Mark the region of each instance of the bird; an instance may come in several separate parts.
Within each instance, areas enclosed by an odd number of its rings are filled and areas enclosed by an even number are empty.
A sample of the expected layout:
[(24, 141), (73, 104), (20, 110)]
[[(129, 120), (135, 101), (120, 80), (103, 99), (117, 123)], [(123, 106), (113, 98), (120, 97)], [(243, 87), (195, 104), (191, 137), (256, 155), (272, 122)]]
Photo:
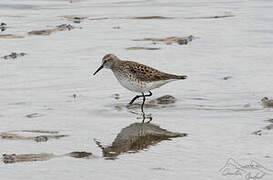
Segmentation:
[(133, 61), (122, 60), (113, 54), (106, 54), (102, 59), (102, 63), (100, 67), (92, 74), (96, 75), (100, 70), (104, 68), (112, 70), (113, 73), (121, 85), (132, 92), (141, 93), (141, 95), (136, 95), (128, 104), (133, 104), (136, 99), (142, 97), (143, 99), (141, 106), (141, 110), (144, 115), (144, 111), (143, 109), (146, 98), (152, 96), (151, 90), (162, 86), (170, 82), (178, 80), (184, 80), (188, 77), (185, 75), (179, 75), (169, 74), (143, 64), (138, 63)]

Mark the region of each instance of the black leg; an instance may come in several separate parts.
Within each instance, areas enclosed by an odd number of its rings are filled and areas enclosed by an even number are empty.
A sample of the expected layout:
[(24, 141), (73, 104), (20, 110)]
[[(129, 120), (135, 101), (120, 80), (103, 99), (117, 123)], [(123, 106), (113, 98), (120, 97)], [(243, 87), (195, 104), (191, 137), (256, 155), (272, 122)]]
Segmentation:
[[(133, 102), (137, 99), (141, 97), (143, 97), (143, 95), (139, 95), (138, 95), (134, 97), (129, 103), (129, 104), (133, 104)], [(144, 95), (146, 97), (152, 96), (152, 92), (150, 90), (148, 95)]]
[(151, 122), (152, 121), (152, 117), (149, 117), (149, 120), (146, 122), (147, 124)]
[(143, 96), (138, 95), (134, 97), (129, 103), (129, 104), (133, 104), (134, 101), (139, 98)]
[(150, 90), (148, 95), (145, 95), (145, 97), (147, 97), (152, 96), (152, 92)]
[(146, 99), (144, 93), (142, 93), (143, 101), (141, 106), (141, 110), (144, 116), (144, 109), (143, 111), (144, 104)]
[(143, 120), (142, 118), (142, 123), (144, 123), (146, 118), (144, 112), (142, 115)]

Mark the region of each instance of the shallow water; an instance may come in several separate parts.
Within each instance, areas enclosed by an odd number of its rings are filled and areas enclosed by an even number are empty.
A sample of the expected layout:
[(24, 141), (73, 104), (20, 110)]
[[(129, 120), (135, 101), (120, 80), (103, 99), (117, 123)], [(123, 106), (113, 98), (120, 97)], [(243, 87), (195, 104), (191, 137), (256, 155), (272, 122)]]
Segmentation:
[[(264, 108), (259, 101), (264, 95), (273, 98), (273, 64), (272, 60), (273, 26), (272, 0), (256, 1), (224, 0), (214, 1), (204, 0), (190, 1), (174, 0), (170, 2), (161, 0), (134, 1), (118, 0), (86, 1), (44, 0), (37, 1), (29, 0), (0, 0), (0, 22), (7, 23), (7, 29), (0, 34), (10, 34), (24, 36), (24, 38), (0, 39), (1, 46), (0, 57), (14, 52), (27, 54), (25, 56), (7, 60), (0, 59), (0, 132), (7, 132), (19, 130), (43, 130), (58, 131), (68, 137), (42, 142), (0, 139), (0, 154), (52, 153), (58, 155), (74, 151), (88, 151), (101, 158), (91, 159), (58, 158), (47, 161), (9, 164), (0, 163), (0, 179), (88, 179), (93, 178), (100, 179), (182, 179), (244, 179), (239, 176), (223, 176), (219, 171), (230, 157), (242, 164), (248, 164), (251, 160), (255, 160), (267, 168), (273, 170), (273, 157), (272, 150), (273, 130), (264, 130), (261, 136), (251, 134), (268, 125), (273, 113), (273, 108)], [(110, 145), (121, 130), (131, 124), (142, 121), (138, 118), (139, 108), (127, 109), (126, 104), (136, 95), (121, 87), (110, 71), (104, 70), (93, 76), (92, 74), (99, 65), (103, 56), (108, 53), (113, 53), (122, 59), (134, 60), (171, 73), (188, 75), (188, 80), (174, 82), (153, 91), (153, 98), (169, 94), (178, 100), (173, 104), (146, 108), (145, 112), (153, 117), (152, 123), (173, 132), (187, 133), (188, 136), (161, 142), (137, 153), (123, 153), (115, 160), (105, 160), (100, 149), (92, 139), (98, 139), (105, 145)], [(173, 36), (184, 37), (191, 35), (197, 38), (185, 45), (158, 43), (154, 44), (148, 41), (133, 41), (133, 39), (154, 38), (164, 38)], [(77, 28), (67, 31), (55, 32), (48, 36), (28, 36), (28, 31), (50, 29), (62, 24), (71, 24)], [(125, 18), (135, 16), (159, 16), (174, 17), (171, 19), (135, 19)], [(77, 23), (62, 17), (67, 15), (84, 16), (89, 17)], [(127, 50), (126, 47), (158, 47), (161, 50)], [(234, 15), (234, 17), (216, 18), (203, 17)], [(269, 172), (263, 179), (273, 179)], [(119, 99), (115, 99), (115, 93), (120, 95)], [(228, 76), (232, 77), (224, 80)]]

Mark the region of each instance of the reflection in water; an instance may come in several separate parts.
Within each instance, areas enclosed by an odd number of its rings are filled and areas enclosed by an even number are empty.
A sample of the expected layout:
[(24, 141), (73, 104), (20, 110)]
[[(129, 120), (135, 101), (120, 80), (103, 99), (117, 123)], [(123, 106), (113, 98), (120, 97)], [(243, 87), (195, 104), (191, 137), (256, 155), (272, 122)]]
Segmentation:
[[(177, 100), (176, 98), (170, 95), (163, 95), (165, 96), (160, 96), (160, 97), (149, 100), (148, 102), (144, 104), (144, 107), (147, 108), (158, 109), (170, 107), (174, 107)], [(124, 108), (126, 108), (128, 112), (138, 115), (137, 119), (141, 119), (144, 121), (142, 121), (143, 123), (146, 118), (146, 122), (150, 122), (152, 119), (151, 114), (148, 114), (143, 111), (140, 113), (139, 114), (139, 109), (142, 105), (142, 101), (140, 101), (133, 104), (130, 103), (126, 105), (122, 104), (118, 104), (114, 106), (115, 110), (120, 111)], [(118, 100), (120, 99), (120, 95), (118, 94), (114, 94), (113, 97)], [(137, 96), (130, 102), (134, 102), (138, 97), (142, 97), (141, 96)], [(148, 96), (150, 96), (149, 94)], [(111, 106), (112, 108), (112, 105)]]
[(161, 141), (165, 140), (169, 140), (172, 138), (179, 137), (183, 137), (187, 135), (188, 134), (182, 133), (171, 132), (165, 129), (163, 129), (156, 125), (151, 123), (134, 123), (124, 128), (121, 131), (110, 146), (105, 146), (101, 145), (101, 143), (95, 140), (96, 144), (102, 149), (103, 155), (105, 157), (108, 159), (114, 159), (120, 154), (126, 152), (137, 152), (140, 150), (146, 149), (148, 147), (152, 145), (155, 145)]
[[(174, 97), (170, 95), (165, 95), (160, 97), (159, 97), (151, 100), (146, 103), (145, 103), (144, 107), (147, 108), (162, 108), (168, 106), (168, 107), (173, 104), (176, 103), (177, 99)], [(128, 109), (132, 109), (139, 108), (139, 106), (142, 104), (138, 103), (133, 103), (135, 104), (129, 104), (126, 106)]]
[[(142, 121), (142, 123), (149, 123), (152, 121), (152, 114), (147, 114), (143, 112), (142, 114), (141, 112), (141, 116), (138, 116), (137, 119), (141, 119)], [(128, 111), (133, 114), (139, 115), (139, 113), (132, 111)], [(146, 119), (146, 122), (145, 121)]]
[[(152, 99), (147, 101), (144, 106), (146, 108), (158, 108), (158, 109), (166, 107), (171, 107), (176, 103), (177, 99), (174, 97), (170, 95), (165, 95), (157, 98)], [(138, 108), (142, 105), (142, 101), (141, 100), (132, 104), (130, 104), (130, 103), (126, 105), (122, 104), (118, 104), (114, 106), (116, 110), (120, 111), (121, 109), (126, 107), (128, 109), (140, 109)], [(118, 94), (114, 94), (113, 97), (117, 100), (121, 99), (120, 95)], [(112, 108), (112, 105), (111, 106)]]
[[(177, 100), (176, 98), (170, 95), (165, 95), (151, 100), (144, 104), (144, 107), (147, 108), (159, 109), (169, 107), (173, 107)], [(146, 114), (143, 110), (141, 114), (138, 111), (141, 106), (143, 104), (139, 102), (135, 102), (137, 103), (131, 104), (130, 103), (126, 105), (122, 104), (118, 104), (114, 106), (115, 110), (120, 111), (124, 108), (125, 108), (131, 113), (138, 115), (141, 115), (136, 119), (149, 119), (150, 122), (152, 119), (152, 118), (150, 114)], [(120, 95), (118, 94), (114, 94), (114, 98), (118, 100), (119, 98), (120, 100)], [(135, 111), (136, 109), (137, 111)], [(112, 108), (112, 105), (111, 106)]]

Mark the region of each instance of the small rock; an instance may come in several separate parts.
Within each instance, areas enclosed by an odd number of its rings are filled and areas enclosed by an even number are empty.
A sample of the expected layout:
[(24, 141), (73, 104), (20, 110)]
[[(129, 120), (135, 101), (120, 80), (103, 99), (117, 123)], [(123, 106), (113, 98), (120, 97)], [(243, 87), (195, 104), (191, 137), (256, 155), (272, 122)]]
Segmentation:
[(16, 154), (12, 154), (8, 155), (9, 154), (3, 154), (3, 162), (6, 163), (14, 163), (15, 162)]
[(117, 93), (115, 93), (114, 96), (114, 98), (118, 100), (119, 98), (120, 100), (120, 95)]
[(157, 103), (160, 104), (171, 104), (176, 102), (176, 98), (170, 95), (164, 95), (166, 96), (162, 96), (156, 99)]
[(75, 27), (69, 24), (64, 24), (57, 26), (57, 28), (59, 31), (63, 31), (68, 30), (69, 31), (75, 28)]
[(3, 154), (3, 162), (6, 163), (14, 163), (21, 162), (38, 161), (43, 161), (51, 159), (55, 157), (55, 155), (51, 153), (41, 153), (39, 154), (18, 154), (20, 155), (12, 154)]
[(17, 134), (5, 133), (1, 133), (0, 136), (0, 138), (4, 139), (15, 140), (19, 139), (22, 137), (15, 135)]
[(236, 15), (228, 14), (226, 15), (221, 15), (211, 16), (197, 17), (189, 17), (185, 19), (207, 19), (222, 18), (233, 17)]
[(271, 130), (273, 129), (273, 124), (271, 124), (264, 127), (266, 128), (264, 129)]
[(262, 134), (262, 130), (259, 130), (252, 133), (252, 134), (261, 136)]
[(60, 16), (62, 17), (69, 20), (73, 21), (74, 23), (78, 23), (83, 22), (81, 21), (85, 19), (88, 17), (82, 16), (74, 16), (70, 15), (72, 16)]
[(7, 39), (11, 39), (20, 38), (24, 38), (24, 36), (17, 35), (9, 34), (0, 34), (0, 38)]
[(160, 48), (144, 47), (129, 47), (125, 49), (129, 50), (160, 50)]
[(49, 35), (53, 32), (55, 31), (49, 29), (47, 30), (36, 30), (28, 32), (29, 35)]
[(36, 30), (28, 32), (29, 35), (49, 35), (55, 32), (62, 31), (69, 31), (75, 28), (75, 27), (69, 24), (63, 24), (61, 25), (55, 27), (57, 28), (50, 29), (40, 30)]
[(232, 76), (226, 76), (222, 79), (225, 80), (227, 80), (232, 78)]
[(160, 167), (156, 167), (155, 168), (151, 168), (152, 170), (156, 170), (163, 171), (161, 170), (165, 171), (168, 169)]
[(72, 157), (77, 158), (90, 158), (94, 155), (91, 153), (82, 151), (80, 152), (77, 151), (69, 153), (66, 155)]
[(265, 107), (273, 107), (273, 99), (270, 99), (266, 97), (265, 97), (261, 99), (261, 101)]
[(159, 16), (136, 16), (132, 17), (126, 17), (126, 19), (137, 19), (141, 20), (154, 19), (173, 19), (173, 17), (169, 17)]
[[(37, 142), (45, 142), (49, 140), (50, 139), (59, 139), (64, 137), (68, 137), (70, 135), (57, 135), (58, 131), (50, 131), (32, 130), (21, 130), (21, 132), (28, 133), (38, 133), (40, 134), (45, 133), (45, 135), (41, 135), (35, 137), (33, 136), (28, 136), (15, 134), (8, 132), (8, 133), (6, 132), (0, 133), (0, 137), (1, 139), (12, 140), (33, 140)], [(55, 134), (53, 135), (46, 135), (47, 134)], [(19, 131), (14, 131), (17, 132)]]
[(59, 132), (58, 131), (54, 131), (40, 130), (22, 130), (22, 132), (35, 133), (40, 133), (53, 134), (58, 134)]
[(1, 31), (5, 31), (7, 27), (6, 23), (3, 23), (3, 21), (0, 25), (0, 29)]
[(119, 106), (114, 106), (115, 110), (120, 111), (121, 111), (122, 108)]
[(39, 142), (44, 142), (48, 141), (48, 137), (46, 136), (36, 136), (38, 137), (34, 137), (34, 141)]
[(244, 105), (245, 108), (249, 108), (251, 106), (249, 103), (247, 104)]
[(156, 42), (163, 42), (169, 45), (169, 44), (176, 43), (180, 45), (189, 44), (187, 43), (191, 42), (195, 37), (191, 35), (190, 36), (184, 37), (173, 37), (175, 36), (164, 38), (150, 38), (138, 39), (134, 39), (134, 41), (152, 41), (153, 43)]
[(43, 115), (41, 115), (37, 113), (34, 113), (26, 115), (27, 118), (34, 118), (42, 116)]
[(18, 57), (24, 56), (27, 54), (25, 53), (20, 53), (12, 52), (11, 54), (3, 56), (2, 58), (6, 60), (11, 59), (16, 59)]
[(112, 18), (104, 17), (100, 17), (98, 18), (91, 18), (88, 20), (103, 20), (110, 19)]
[(113, 29), (120, 29), (122, 27), (118, 26), (114, 26)]

